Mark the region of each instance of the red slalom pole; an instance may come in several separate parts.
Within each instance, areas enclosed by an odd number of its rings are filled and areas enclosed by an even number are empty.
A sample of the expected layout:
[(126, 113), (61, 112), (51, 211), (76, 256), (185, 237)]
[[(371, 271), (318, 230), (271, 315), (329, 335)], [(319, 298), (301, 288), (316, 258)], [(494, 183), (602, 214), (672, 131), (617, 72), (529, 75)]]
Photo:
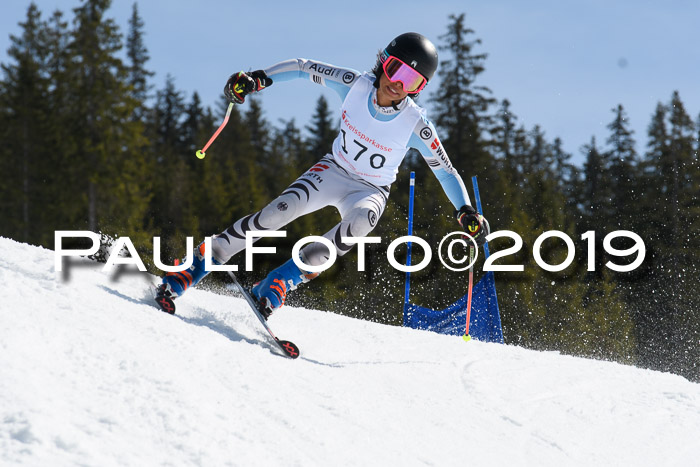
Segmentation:
[[(470, 318), (472, 301), (473, 279), (474, 274), (473, 271), (473, 264), (469, 269), (468, 301), (467, 305), (466, 322), (465, 333), (463, 337), (464, 340), (467, 341), (471, 340), (471, 336), (469, 334)], [(474, 247), (470, 246), (470, 263), (474, 262), (475, 251)]]
[(231, 102), (228, 107), (223, 121), (219, 127), (213, 135), (202, 149), (196, 152), (196, 158), (203, 159), (206, 155), (206, 151), (218, 136), (226, 125), (228, 121), (233, 108), (234, 104), (235, 103)]

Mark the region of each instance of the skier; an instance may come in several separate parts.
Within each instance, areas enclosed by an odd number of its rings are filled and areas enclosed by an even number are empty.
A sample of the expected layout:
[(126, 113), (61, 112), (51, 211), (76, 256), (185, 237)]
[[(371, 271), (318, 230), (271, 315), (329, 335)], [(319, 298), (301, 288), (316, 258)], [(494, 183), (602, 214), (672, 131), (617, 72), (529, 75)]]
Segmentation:
[[(409, 148), (417, 149), (432, 170), (455, 209), (456, 218), (460, 225), (482, 246), (489, 231), (489, 225), (485, 218), (473, 208), (461, 177), (452, 165), (437, 135), (434, 125), (425, 118), (425, 111), (413, 102), (433, 76), (438, 64), (437, 50), (428, 39), (418, 33), (405, 33), (395, 38), (378, 54), (376, 63), (371, 73), (362, 73), (316, 61), (301, 59), (286, 60), (263, 70), (236, 73), (229, 78), (224, 89), (225, 96), (233, 103), (243, 104), (247, 95), (261, 91), (273, 83), (302, 78), (335, 90), (342, 100), (340, 130), (329, 153), (303, 174), (274, 200), (261, 210), (238, 220), (227, 229), (212, 238), (212, 257), (214, 264), (223, 264), (245, 247), (246, 231), (277, 230), (299, 217), (330, 205), (338, 209), (342, 220), (324, 235), (334, 246), (339, 257), (348, 252), (354, 244), (342, 243), (342, 237), (365, 237), (374, 229), (386, 206), (391, 184), (395, 181), (399, 166)], [(301, 269), (290, 259), (253, 286), (252, 292), (266, 318), (284, 304), (288, 292), (319, 275)], [(157, 291), (158, 296), (174, 299), (199, 282), (206, 274), (204, 262), (204, 242), (194, 249), (193, 264), (189, 269), (178, 273), (167, 273)], [(322, 242), (309, 243), (301, 250), (299, 259), (306, 265), (317, 266), (325, 263), (330, 253)], [(166, 311), (173, 312), (172, 301)]]

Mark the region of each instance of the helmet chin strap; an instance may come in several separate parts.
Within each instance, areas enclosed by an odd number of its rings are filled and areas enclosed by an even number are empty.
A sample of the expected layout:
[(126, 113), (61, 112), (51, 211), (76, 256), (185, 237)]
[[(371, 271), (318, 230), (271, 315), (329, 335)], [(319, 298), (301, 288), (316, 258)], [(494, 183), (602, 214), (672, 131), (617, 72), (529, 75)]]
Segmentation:
[(393, 101), (392, 99), (391, 105), (393, 109), (397, 111), (399, 110), (398, 105), (401, 101)]

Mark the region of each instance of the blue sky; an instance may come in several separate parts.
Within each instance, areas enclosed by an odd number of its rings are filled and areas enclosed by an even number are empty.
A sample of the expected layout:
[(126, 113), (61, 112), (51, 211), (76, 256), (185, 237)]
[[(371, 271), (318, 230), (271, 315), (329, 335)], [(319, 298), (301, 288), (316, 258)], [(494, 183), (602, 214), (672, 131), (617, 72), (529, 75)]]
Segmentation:
[[(621, 103), (626, 109), (641, 153), (646, 143), (646, 129), (658, 101), (667, 103), (676, 89), (694, 121), (700, 112), (700, 50), (697, 46), (697, 29), (700, 16), (700, 2), (695, 0), (617, 1), (588, 0), (584, 1), (506, 0), (480, 1), (386, 2), (324, 2), (203, 0), (199, 2), (150, 0), (139, 2), (139, 11), (146, 24), (146, 44), (152, 57), (148, 65), (156, 74), (152, 82), (160, 89), (168, 72), (188, 98), (197, 90), (206, 106), (216, 104), (227, 77), (234, 71), (263, 68), (287, 58), (311, 58), (364, 71), (371, 68), (377, 51), (402, 32), (417, 30), (439, 44), (450, 14), (467, 13), (467, 24), (483, 42), (475, 51), (489, 54), (479, 84), (490, 87), (496, 99), (509, 99), (519, 122), (529, 128), (538, 123), (551, 141), (558, 135), (579, 165), (584, 160), (579, 148), (595, 135), (601, 146), (607, 137), (606, 125), (614, 118), (611, 109)], [(300, 128), (307, 124), (319, 95), (324, 93), (334, 109), (341, 104), (334, 92), (301, 80), (274, 85), (261, 96), (266, 118), (273, 123), (294, 118)], [(17, 34), (30, 2), (26, 0), (5, 0), (0, 9), (0, 61), (6, 63), (9, 34)], [(114, 0), (109, 13), (126, 33), (133, 0)], [(46, 17), (57, 8), (72, 18), (72, 10), (80, 0), (37, 0), (37, 4)], [(441, 84), (433, 79), (420, 101), (430, 111), (430, 91)]]

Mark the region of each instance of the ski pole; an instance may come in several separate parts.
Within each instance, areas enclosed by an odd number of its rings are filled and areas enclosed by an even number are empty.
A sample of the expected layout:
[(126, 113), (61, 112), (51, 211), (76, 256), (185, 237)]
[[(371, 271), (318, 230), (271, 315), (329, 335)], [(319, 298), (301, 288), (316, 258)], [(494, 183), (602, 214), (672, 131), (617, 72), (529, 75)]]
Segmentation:
[[(468, 297), (466, 319), (466, 324), (465, 333), (463, 337), (464, 340), (467, 341), (471, 340), (471, 336), (469, 334), (470, 317), (472, 301), (473, 279), (473, 264), (469, 269), (469, 276)], [(470, 253), (470, 263), (474, 262), (475, 250), (476, 249), (472, 246), (469, 247)]]
[(206, 155), (206, 151), (221, 132), (226, 125), (228, 121), (233, 108), (234, 104), (235, 103), (231, 102), (228, 107), (223, 121), (219, 127), (213, 135), (202, 149), (196, 152), (196, 158), (203, 159)]

